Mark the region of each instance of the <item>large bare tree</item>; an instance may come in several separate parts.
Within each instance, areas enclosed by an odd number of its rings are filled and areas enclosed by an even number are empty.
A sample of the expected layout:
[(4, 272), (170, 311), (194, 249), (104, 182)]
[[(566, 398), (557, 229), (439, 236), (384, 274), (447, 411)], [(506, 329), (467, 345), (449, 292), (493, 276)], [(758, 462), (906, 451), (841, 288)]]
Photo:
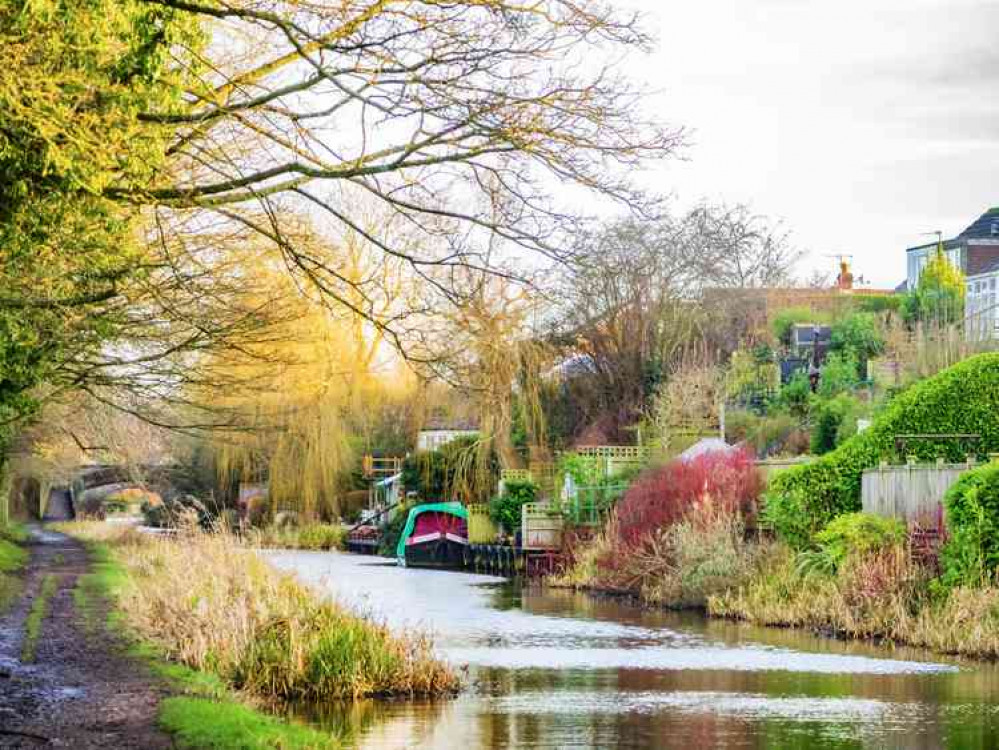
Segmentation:
[[(522, 278), (529, 276), (529, 268), (495, 252), (497, 241), (550, 258), (565, 259), (571, 249), (566, 240), (576, 218), (554, 199), (566, 185), (580, 186), (642, 209), (645, 201), (632, 187), (627, 174), (640, 163), (671, 154), (681, 136), (641, 117), (638, 91), (614, 71), (613, 56), (649, 41), (632, 18), (591, 0), (543, 0), (527, 4), (505, 0), (341, 0), (334, 2), (215, 0), (143, 0), (201, 18), (213, 40), (204, 53), (176, 48), (176, 64), (190, 68), (184, 78), (191, 82), (182, 106), (138, 113), (140, 121), (174, 132), (167, 167), (148, 186), (108, 185), (107, 196), (174, 212), (210, 212), (251, 229), (282, 249), (291, 268), (335, 302), (353, 306), (336, 261), (296, 241), (286, 217), (304, 214), (359, 233), (389, 256), (403, 259), (417, 280), (451, 299), (459, 293), (448, 274), (459, 267)], [(352, 209), (351, 193), (372, 196), (400, 216), (423, 241), (402, 245), (376, 228), (365, 227)]]
[[(463, 288), (454, 278), (471, 271), (524, 281), (544, 260), (569, 258), (578, 216), (557, 198), (569, 188), (588, 190), (642, 211), (647, 203), (628, 181), (636, 166), (673, 153), (682, 135), (641, 116), (640, 92), (615, 71), (626, 53), (650, 42), (633, 17), (594, 0), (334, 0), (132, 0), (72, 8), (61, 15), (29, 14), (5, 30), (0, 110), (7, 122), (0, 136), (23, 152), (15, 177), (61, 204), (87, 201), (78, 229), (44, 236), (49, 272), (26, 275), (32, 255), (27, 249), (9, 273), (24, 282), (0, 301), (2, 310), (47, 309), (60, 342), (43, 373), (48, 394), (83, 387), (102, 399), (119, 383), (130, 396), (115, 401), (127, 409), (133, 395), (183, 401), (184, 385), (203, 385), (198, 356), (210, 347), (242, 347), (280, 311), (275, 300), (238, 294), (262, 248), (276, 252), (305, 295), (367, 319), (382, 338), (407, 352), (408, 312), (417, 312), (421, 324), (438, 303), (462, 303)], [(348, 232), (379, 251), (387, 264), (406, 269), (406, 307), (381, 305), (378, 268), (359, 279), (332, 239)], [(358, 208), (374, 202), (390, 217), (373, 225)], [(93, 262), (84, 259), (82, 237), (99, 239)], [(117, 234), (130, 237), (127, 253), (114, 253)]]
[[(579, 237), (574, 261), (560, 277), (561, 340), (574, 354), (568, 387), (574, 411), (568, 426), (576, 431), (595, 424), (606, 439), (626, 441), (631, 438), (626, 430), (646, 414), (653, 394), (679, 364), (691, 346), (723, 349), (729, 339), (724, 305), (704, 306), (703, 295), (706, 289), (746, 289), (782, 285), (789, 279), (798, 256), (778, 227), (742, 206), (701, 205), (679, 215), (661, 214), (652, 220), (614, 219)], [(712, 295), (712, 299), (732, 297), (725, 292)]]

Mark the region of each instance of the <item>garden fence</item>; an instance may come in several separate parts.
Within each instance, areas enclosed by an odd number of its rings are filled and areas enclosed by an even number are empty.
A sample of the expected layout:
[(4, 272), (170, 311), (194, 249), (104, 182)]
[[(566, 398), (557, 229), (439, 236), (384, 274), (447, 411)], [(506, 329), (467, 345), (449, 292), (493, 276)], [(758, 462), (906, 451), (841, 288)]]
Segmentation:
[(943, 513), (942, 503), (947, 492), (966, 471), (975, 466), (973, 460), (965, 463), (951, 464), (940, 462), (933, 464), (884, 465), (864, 471), (862, 482), (862, 505), (865, 512), (885, 517), (897, 518), (909, 524), (938, 527), (942, 525)]

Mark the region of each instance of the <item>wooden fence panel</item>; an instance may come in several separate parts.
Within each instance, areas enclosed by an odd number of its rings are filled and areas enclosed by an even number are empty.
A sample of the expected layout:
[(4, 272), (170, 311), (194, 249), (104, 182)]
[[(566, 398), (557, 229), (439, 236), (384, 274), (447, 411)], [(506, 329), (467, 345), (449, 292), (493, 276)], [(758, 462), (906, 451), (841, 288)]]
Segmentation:
[(764, 481), (768, 483), (773, 477), (775, 473), (787, 469), (807, 464), (813, 461), (815, 457), (806, 457), (782, 458), (765, 459), (756, 461), (756, 465), (762, 474)]
[(963, 473), (974, 467), (973, 463), (935, 465), (913, 464), (902, 466), (884, 466), (864, 471), (862, 482), (862, 505), (865, 512), (887, 517), (897, 518), (909, 524), (931, 525), (935, 526), (943, 521), (942, 503), (945, 495)]
[(540, 503), (527, 503), (522, 506), (522, 549), (527, 550), (543, 550), (560, 549), (562, 545), (562, 537), (564, 522), (563, 518), (546, 504)]

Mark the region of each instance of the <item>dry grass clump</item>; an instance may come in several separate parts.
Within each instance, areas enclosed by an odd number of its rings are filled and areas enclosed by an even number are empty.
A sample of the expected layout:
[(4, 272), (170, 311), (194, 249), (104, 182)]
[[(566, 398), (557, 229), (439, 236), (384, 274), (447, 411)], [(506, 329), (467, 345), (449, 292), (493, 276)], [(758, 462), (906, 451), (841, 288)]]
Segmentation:
[(566, 571), (550, 580), (553, 585), (633, 594), (651, 604), (675, 608), (704, 608), (710, 596), (747, 584), (758, 570), (761, 560), (769, 555), (771, 544), (747, 538), (744, 522), (739, 513), (717, 507), (708, 498), (688, 510), (682, 519), (646, 535), (640, 544), (622, 548), (618, 542), (620, 535), (613, 518), (601, 534), (585, 547)]
[(742, 586), (756, 572), (759, 562), (767, 553), (770, 545), (747, 539), (743, 518), (739, 514), (714, 508), (707, 502), (695, 507), (682, 521), (664, 529), (631, 558), (633, 580), (630, 585), (638, 588), (644, 601), (671, 607), (705, 607), (710, 596)]
[(744, 620), (758, 624), (809, 628), (850, 638), (871, 638), (929, 648), (939, 652), (986, 658), (999, 658), (999, 589), (994, 585), (972, 588), (945, 589), (933, 583), (931, 571), (913, 558), (904, 544), (850, 558), (837, 574), (803, 574), (797, 555), (780, 546), (755, 577), (740, 588), (709, 597), (708, 610), (710, 615)]
[(77, 524), (71, 533), (108, 544), (124, 575), (116, 599), (129, 625), (140, 635), (158, 645), (166, 657), (194, 668), (214, 672), (237, 688), (266, 698), (319, 700), (380, 695), (436, 695), (455, 691), (459, 684), (455, 673), (434, 657), (430, 642), (423, 636), (396, 636), (383, 626), (352, 614), (332, 602), (325, 601), (287, 575), (278, 572), (227, 534), (208, 534), (189, 528), (170, 539), (109, 530), (105, 524)]
[(325, 550), (345, 549), (347, 532), (345, 528), (339, 525), (330, 524), (310, 523), (298, 527), (290, 526), (281, 527), (273, 525), (258, 529), (251, 529), (246, 536), (248, 544), (254, 547), (276, 549)]

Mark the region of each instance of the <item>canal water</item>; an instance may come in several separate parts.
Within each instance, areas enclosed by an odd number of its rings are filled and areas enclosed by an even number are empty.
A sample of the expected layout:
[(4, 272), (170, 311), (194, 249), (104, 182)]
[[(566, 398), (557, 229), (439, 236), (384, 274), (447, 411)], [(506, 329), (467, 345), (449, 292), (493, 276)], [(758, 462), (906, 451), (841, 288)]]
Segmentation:
[(894, 649), (825, 639), (798, 632), (713, 621), (696, 614), (652, 612), (617, 601), (564, 591), (525, 587), (495, 577), (395, 567), (389, 560), (335, 553), (268, 552), (271, 562), (352, 608), (400, 630), (419, 629), (432, 634), (441, 655), (456, 665), (467, 665), (467, 690), (452, 700), (376, 702), (308, 707), (301, 715), (343, 738), (345, 746), (364, 750), (516, 748), (678, 748), (696, 750), (714, 748), (999, 748), (999, 671), (995, 666), (947, 659), (920, 650)]

